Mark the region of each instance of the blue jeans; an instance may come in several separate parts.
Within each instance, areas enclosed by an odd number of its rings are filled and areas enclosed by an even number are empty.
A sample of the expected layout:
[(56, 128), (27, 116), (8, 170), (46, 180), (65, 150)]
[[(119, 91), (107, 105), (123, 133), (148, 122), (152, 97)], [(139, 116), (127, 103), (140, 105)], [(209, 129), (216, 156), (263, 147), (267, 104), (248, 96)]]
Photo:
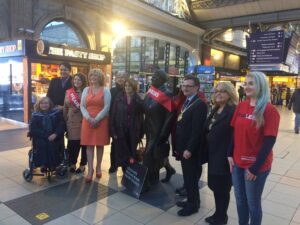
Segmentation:
[(299, 131), (300, 123), (300, 113), (295, 113), (295, 131)]
[(263, 172), (258, 174), (256, 180), (252, 181), (246, 180), (246, 169), (240, 168), (234, 165), (232, 176), (232, 178), (236, 200), (238, 216), (239, 218), (239, 225), (249, 225), (249, 217), (250, 219), (250, 225), (260, 225), (262, 220), (262, 215), (261, 198), (265, 183), (270, 170)]

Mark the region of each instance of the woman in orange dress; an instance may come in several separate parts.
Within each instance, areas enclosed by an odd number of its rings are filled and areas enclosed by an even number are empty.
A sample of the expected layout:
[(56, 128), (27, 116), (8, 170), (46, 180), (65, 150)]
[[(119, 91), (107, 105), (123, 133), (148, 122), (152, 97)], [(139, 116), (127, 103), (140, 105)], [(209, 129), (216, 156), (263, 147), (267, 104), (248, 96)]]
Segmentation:
[(86, 183), (91, 183), (94, 171), (93, 167), (94, 155), (94, 148), (96, 145), (97, 151), (96, 177), (100, 179), (102, 175), (101, 170), (101, 165), (103, 153), (103, 149), (104, 145), (108, 145), (110, 141), (109, 133), (109, 129), (108, 122), (109, 124), (108, 115), (110, 106), (111, 98), (110, 92), (108, 88), (104, 87), (104, 76), (103, 72), (99, 69), (92, 69), (89, 73), (89, 78), (90, 86), (85, 88), (82, 93), (81, 106), (81, 110), (83, 117), (81, 133), (81, 145), (87, 145), (87, 150), (88, 172), (86, 178)]

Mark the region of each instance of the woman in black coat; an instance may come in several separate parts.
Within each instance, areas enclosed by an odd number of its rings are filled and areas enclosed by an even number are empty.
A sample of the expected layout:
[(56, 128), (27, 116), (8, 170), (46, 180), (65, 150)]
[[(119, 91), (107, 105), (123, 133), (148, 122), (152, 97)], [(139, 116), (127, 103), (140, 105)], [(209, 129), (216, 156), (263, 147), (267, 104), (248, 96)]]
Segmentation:
[(232, 139), (232, 129), (230, 125), (231, 119), (234, 113), (235, 107), (238, 103), (238, 97), (234, 86), (229, 82), (221, 82), (216, 86), (213, 101), (215, 105), (205, 123), (206, 139), (206, 146), (208, 153), (208, 186), (213, 191), (215, 200), (215, 213), (204, 220), (210, 224), (226, 224), (228, 219), (227, 213), (230, 197), (230, 192), (232, 184), (231, 175), (227, 158), (227, 151)]
[(134, 163), (136, 159), (136, 151), (138, 144), (141, 140), (143, 136), (143, 131), (142, 127), (143, 123), (143, 112), (142, 101), (136, 92), (137, 90), (137, 83), (132, 79), (126, 79), (124, 83), (124, 91), (120, 92), (116, 97), (113, 104), (111, 113), (110, 118), (110, 132), (114, 138), (115, 146), (115, 151), (114, 158), (116, 167), (121, 166), (124, 173), (126, 168), (129, 164)]
[(34, 155), (34, 162), (36, 167), (41, 166), (42, 173), (44, 168), (48, 168), (53, 171), (59, 165), (61, 161), (60, 154), (62, 151), (64, 138), (65, 126), (63, 115), (61, 110), (53, 109), (53, 104), (49, 97), (42, 97), (35, 105), (35, 111), (32, 115), (32, 118), (29, 127), (29, 135), (32, 139)]

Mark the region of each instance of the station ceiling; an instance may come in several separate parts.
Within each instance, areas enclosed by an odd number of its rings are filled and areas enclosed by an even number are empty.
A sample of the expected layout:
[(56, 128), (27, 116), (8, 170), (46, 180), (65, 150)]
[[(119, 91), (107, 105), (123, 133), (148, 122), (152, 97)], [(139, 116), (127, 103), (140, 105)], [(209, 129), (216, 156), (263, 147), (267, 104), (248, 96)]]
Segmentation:
[(300, 0), (187, 0), (193, 18), (193, 22), (203, 28), (209, 29), (210, 28), (229, 28), (246, 26), (252, 23), (273, 24), (283, 23), (291, 21), (300, 21)]

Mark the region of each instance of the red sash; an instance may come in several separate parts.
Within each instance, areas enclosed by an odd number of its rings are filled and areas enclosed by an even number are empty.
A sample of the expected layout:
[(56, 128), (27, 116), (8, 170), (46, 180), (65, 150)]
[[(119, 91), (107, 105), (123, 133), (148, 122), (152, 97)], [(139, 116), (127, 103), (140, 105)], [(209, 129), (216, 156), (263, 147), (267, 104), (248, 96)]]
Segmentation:
[(77, 94), (74, 88), (72, 88), (68, 90), (67, 93), (68, 98), (71, 103), (75, 108), (80, 109), (80, 99)]
[(155, 101), (157, 102), (165, 108), (170, 112), (174, 110), (174, 103), (171, 97), (167, 96), (165, 93), (158, 89), (153, 86), (150, 86), (149, 91), (148, 89), (147, 95)]

